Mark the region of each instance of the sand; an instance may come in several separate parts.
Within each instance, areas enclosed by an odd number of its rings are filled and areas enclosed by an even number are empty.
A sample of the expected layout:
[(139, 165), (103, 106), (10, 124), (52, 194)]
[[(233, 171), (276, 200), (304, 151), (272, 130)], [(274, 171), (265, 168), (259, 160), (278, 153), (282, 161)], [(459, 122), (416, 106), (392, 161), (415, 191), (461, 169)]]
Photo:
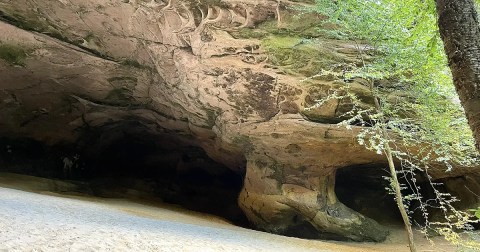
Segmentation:
[[(189, 211), (170, 205), (147, 205), (124, 199), (109, 199), (81, 196), (67, 196), (45, 191), (29, 192), (10, 188), (0, 187), (0, 251), (196, 251), (318, 251), (409, 251), (401, 229), (396, 229), (385, 243), (367, 243), (339, 242), (307, 240), (276, 235), (237, 227), (218, 217)], [(437, 245), (433, 248), (425, 239), (418, 240), (419, 251), (457, 251), (456, 248), (437, 239)], [(2, 186), (13, 187), (11, 183)], [(25, 190), (25, 182), (21, 188)]]

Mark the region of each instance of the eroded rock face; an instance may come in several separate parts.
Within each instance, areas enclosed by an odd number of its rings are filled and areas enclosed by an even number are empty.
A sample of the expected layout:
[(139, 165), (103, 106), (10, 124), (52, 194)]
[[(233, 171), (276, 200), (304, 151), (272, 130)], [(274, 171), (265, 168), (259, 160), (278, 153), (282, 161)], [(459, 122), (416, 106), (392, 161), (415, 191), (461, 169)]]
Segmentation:
[[(2, 0), (0, 4), (0, 127), (0, 136), (28, 137), (50, 144), (76, 144), (88, 131), (113, 123), (136, 122), (153, 134), (169, 134), (204, 150), (210, 158), (238, 172), (246, 172), (244, 183), (238, 202), (250, 221), (258, 228), (272, 232), (312, 237), (332, 236), (360, 240), (382, 241), (387, 233), (378, 223), (348, 208), (337, 200), (334, 189), (336, 169), (349, 166), (384, 162), (381, 156), (367, 151), (356, 143), (354, 132), (328, 124), (342, 120), (341, 116), (349, 107), (348, 101), (333, 101), (312, 110), (304, 110), (344, 83), (339, 76), (304, 80), (324, 68), (341, 73), (342, 69), (358, 62), (353, 45), (341, 41), (322, 40), (312, 27), (321, 17), (313, 16), (303, 23), (310, 28), (301, 31), (321, 40), (321, 48), (305, 44), (289, 35), (271, 32), (277, 30), (295, 34), (300, 29), (289, 9), (281, 2), (265, 0), (247, 1), (196, 1), (88, 0), (52, 1)], [(373, 101), (360, 81), (352, 84), (366, 106)], [(304, 63), (298, 66), (288, 63), (300, 56)]]

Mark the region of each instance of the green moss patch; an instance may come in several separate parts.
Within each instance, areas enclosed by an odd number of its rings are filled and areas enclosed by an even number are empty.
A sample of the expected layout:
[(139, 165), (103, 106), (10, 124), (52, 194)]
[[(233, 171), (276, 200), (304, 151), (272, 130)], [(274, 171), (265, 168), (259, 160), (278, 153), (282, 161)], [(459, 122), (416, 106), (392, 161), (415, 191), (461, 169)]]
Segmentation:
[(282, 20), (280, 25), (278, 25), (277, 19), (271, 19), (261, 23), (254, 29), (248, 28), (243, 28), (230, 33), (236, 38), (242, 38), (247, 39), (252, 38), (261, 39), (265, 38), (269, 35), (312, 38), (324, 37), (325, 33), (324, 21), (325, 17), (313, 12), (306, 13), (290, 9), (282, 12)]
[(40, 20), (32, 19), (28, 19), (22, 16), (15, 13), (11, 14), (10, 15), (2, 11), (0, 11), (0, 20), (11, 24), (22, 29), (30, 31), (43, 31), (47, 29), (48, 25), (39, 21)]
[(25, 66), (25, 62), (27, 57), (27, 50), (21, 47), (16, 45), (6, 44), (0, 44), (0, 59), (4, 60), (6, 62), (11, 65), (24, 66)]
[(240, 148), (245, 154), (249, 154), (253, 152), (255, 149), (255, 147), (252, 140), (249, 136), (243, 135), (238, 135), (234, 137), (232, 142)]
[(327, 69), (336, 64), (344, 62), (344, 58), (333, 50), (331, 50), (326, 46), (322, 46), (321, 41), (317, 40), (309, 40), (299, 37), (289, 37), (273, 35), (262, 41), (262, 44), (269, 54), (269, 62), (274, 65), (283, 67), (286, 72), (290, 74), (300, 74), (306, 76), (312, 76), (319, 73), (323, 69)]
[(307, 12), (289, 7), (281, 11), (281, 20), (280, 24), (276, 18), (272, 18), (259, 24), (254, 29), (248, 28), (244, 28), (230, 32), (233, 37), (241, 39), (257, 39), (261, 40), (262, 47), (266, 50), (269, 55), (269, 63), (275, 66), (280, 66), (287, 74), (294, 75), (301, 75), (309, 77), (319, 73), (323, 69), (329, 69), (334, 65), (347, 61), (346, 56), (339, 53), (328, 43), (324, 43), (325, 39), (331, 37), (327, 32), (336, 28), (325, 22), (326, 17), (314, 12)]
[(71, 44), (75, 45), (93, 54), (98, 57), (111, 60), (111, 57), (103, 53), (91, 48), (82, 45), (84, 39), (88, 41), (94, 39), (94, 40), (98, 39), (92, 33), (88, 33), (85, 38), (80, 37), (73, 34), (67, 34), (67, 31), (59, 28), (58, 26), (39, 16), (23, 16), (17, 13), (21, 11), (15, 10), (10, 10), (8, 11), (4, 10), (0, 10), (0, 20), (27, 31), (33, 31), (48, 35), (48, 36), (62, 41)]

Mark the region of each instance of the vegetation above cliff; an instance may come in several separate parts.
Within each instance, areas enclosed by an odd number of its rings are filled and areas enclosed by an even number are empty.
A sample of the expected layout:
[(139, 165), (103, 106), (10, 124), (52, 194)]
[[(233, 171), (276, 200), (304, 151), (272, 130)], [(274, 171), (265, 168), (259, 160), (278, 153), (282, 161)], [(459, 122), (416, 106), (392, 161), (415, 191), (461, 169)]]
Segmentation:
[[(358, 55), (363, 58), (374, 56), (372, 61), (365, 61), (361, 65), (349, 70), (345, 73), (345, 79), (351, 79), (357, 77), (372, 79), (377, 89), (385, 92), (378, 92), (382, 97), (382, 111), (391, 122), (388, 127), (395, 130), (411, 142), (432, 144), (437, 157), (441, 157), (441, 161), (453, 161), (467, 166), (475, 164), (479, 161), (470, 129), (469, 129), (452, 82), (451, 74), (447, 64), (442, 42), (439, 36), (437, 27), (434, 2), (430, 1), (425, 2), (412, 0), (406, 1), (387, 0), (383, 1), (339, 1), (317, 0), (316, 8), (304, 11), (312, 11), (331, 17), (324, 22), (329, 22), (340, 28), (325, 31), (332, 38), (356, 41), (357, 45)], [(390, 94), (400, 90), (410, 99), (394, 99)], [(416, 116), (407, 118), (403, 115), (412, 113)]]
[[(379, 1), (360, 1), (354, 0), (340, 1), (318, 0), (314, 6), (295, 5), (282, 10), (281, 18), (260, 23), (255, 29), (244, 28), (232, 33), (235, 37), (261, 39), (263, 47), (269, 55), (268, 62), (279, 67), (287, 74), (332, 80), (331, 76), (344, 83), (343, 91), (354, 88), (350, 83), (360, 79), (372, 80), (377, 93), (382, 101), (382, 111), (390, 122), (388, 127), (403, 136), (406, 144), (417, 145), (432, 145), (433, 152), (422, 154), (446, 164), (448, 170), (459, 164), (463, 166), (476, 166), (480, 160), (474, 145), (474, 140), (452, 82), (452, 78), (437, 27), (434, 2), (385, 0)], [(339, 118), (351, 118), (365, 108), (357, 92), (353, 90), (352, 97), (343, 97), (343, 100), (357, 100), (359, 104), (353, 107), (358, 110)], [(359, 123), (356, 117), (348, 123)], [(343, 43), (355, 48), (339, 46)], [(308, 119), (315, 120), (315, 114)], [(303, 114), (313, 114), (308, 111)], [(306, 106), (312, 105), (307, 101)], [(321, 99), (316, 101), (321, 104)]]
[[(429, 161), (444, 163), (447, 171), (453, 170), (453, 165), (470, 166), (478, 165), (479, 157), (474, 145), (474, 141), (452, 82), (452, 78), (438, 30), (435, 3), (412, 0), (404, 1), (387, 0), (379, 1), (360, 1), (356, 0), (340, 1), (317, 0), (315, 8), (305, 8), (307, 12), (316, 12), (329, 17), (326, 21), (339, 28), (327, 32), (333, 38), (354, 41), (362, 63), (350, 68), (344, 68), (342, 75), (345, 85), (342, 89), (343, 93), (335, 92), (325, 99), (317, 101), (317, 108), (330, 99), (350, 99), (354, 105), (352, 111), (346, 113), (351, 117), (343, 122), (348, 127), (353, 123), (371, 127), (359, 134), (359, 143), (376, 152), (385, 155), (389, 163), (391, 188), (387, 188), (394, 194), (408, 233), (411, 251), (416, 251), (411, 228), (411, 222), (408, 217), (408, 205), (416, 202), (425, 218), (424, 232), (428, 234), (428, 229), (433, 229), (452, 243), (475, 249), (479, 249), (480, 244), (460, 239), (457, 233), (458, 229), (471, 230), (470, 218), (474, 218), (469, 213), (456, 210), (452, 203), (457, 200), (449, 194), (440, 193), (436, 188), (438, 184), (430, 182), (435, 192), (433, 199), (424, 198), (416, 181), (416, 173), (428, 173)], [(354, 104), (361, 104), (355, 93), (349, 91), (349, 81), (355, 78), (365, 79), (375, 99), (375, 108), (363, 108)], [(430, 223), (428, 216), (431, 207), (441, 209), (445, 214), (445, 220)], [(401, 172), (396, 172), (394, 158), (401, 161)], [(417, 192), (409, 195), (402, 195), (403, 188), (409, 188)], [(408, 181), (403, 185), (398, 182), (397, 173)], [(390, 95), (400, 90), (405, 94), (403, 98)], [(431, 206), (430, 200), (435, 201), (439, 206)], [(372, 60), (366, 60), (368, 56), (373, 56)], [(318, 75), (325, 75), (324, 70)], [(387, 132), (395, 132), (393, 136)]]

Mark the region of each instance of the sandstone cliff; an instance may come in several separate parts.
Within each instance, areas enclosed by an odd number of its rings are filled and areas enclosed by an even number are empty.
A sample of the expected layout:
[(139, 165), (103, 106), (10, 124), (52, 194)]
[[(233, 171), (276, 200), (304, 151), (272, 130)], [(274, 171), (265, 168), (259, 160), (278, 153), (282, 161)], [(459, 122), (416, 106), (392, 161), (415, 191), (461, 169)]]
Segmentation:
[[(104, 137), (110, 130), (120, 127), (135, 128), (147, 137), (172, 140), (167, 145), (177, 141), (203, 149), (211, 159), (245, 175), (243, 188), (237, 202), (251, 223), (258, 228), (277, 233), (290, 233), (308, 224), (316, 230), (355, 240), (382, 240), (387, 236), (384, 228), (374, 221), (348, 208), (338, 200), (335, 191), (335, 174), (337, 169), (365, 165), (384, 165), (383, 158), (357, 144), (355, 134), (359, 129), (347, 130), (334, 125), (352, 105), (345, 101), (331, 101), (313, 110), (304, 109), (345, 83), (336, 75), (307, 79), (324, 69), (339, 73), (346, 67), (360, 63), (353, 43), (326, 39), (315, 27), (323, 17), (311, 13), (298, 17), (291, 7), (308, 5), (309, 1), (301, 2), (258, 0), (204, 0), (200, 1), (122, 0), (99, 1), (95, 0), (0, 0), (0, 136), (31, 138), (50, 145), (74, 145), (85, 138), (86, 132), (96, 128), (102, 141), (114, 141), (115, 136)], [(367, 106), (373, 102), (367, 87), (359, 79), (351, 85)], [(431, 171), (437, 179), (448, 176), (461, 177), (479, 170), (465, 169), (446, 175), (441, 171)], [(305, 36), (319, 43), (303, 43)], [(473, 179), (472, 185), (479, 186)]]

